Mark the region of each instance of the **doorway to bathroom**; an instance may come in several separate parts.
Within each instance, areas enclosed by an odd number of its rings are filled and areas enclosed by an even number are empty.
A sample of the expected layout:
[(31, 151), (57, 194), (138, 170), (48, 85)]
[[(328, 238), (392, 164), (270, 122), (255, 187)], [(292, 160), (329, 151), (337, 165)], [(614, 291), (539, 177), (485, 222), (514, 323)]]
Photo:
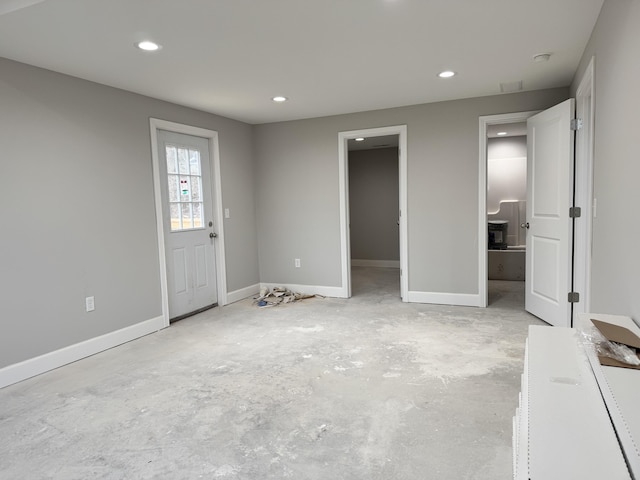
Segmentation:
[[(576, 314), (590, 312), (590, 268), (592, 219), (595, 215), (595, 199), (593, 195), (593, 184), (594, 74), (592, 59), (578, 85), (575, 99), (570, 99), (541, 112), (528, 112), (480, 117), (479, 212), (479, 293), (485, 307), (488, 300), (488, 250), (489, 242), (487, 173), (488, 163), (488, 129), (494, 125), (502, 126), (527, 120), (527, 201), (525, 222), (518, 220), (526, 236), (525, 309), (553, 326), (572, 326)], [(508, 236), (505, 225), (498, 222), (491, 228), (496, 232), (501, 229)], [(503, 239), (499, 236), (493, 238), (494, 248), (497, 240)], [(508, 246), (508, 242), (503, 242), (502, 248)]]
[(524, 309), (526, 237), (527, 161), (527, 122), (509, 123), (488, 125), (486, 130), (487, 172), (487, 193), (486, 197), (488, 244), (487, 259), (488, 305), (495, 305), (507, 297), (518, 303), (510, 306), (520, 310)]
[[(527, 123), (527, 183), (526, 216), (521, 224), (526, 236), (524, 298), (525, 310), (552, 325), (559, 326), (571, 326), (573, 317), (575, 291), (572, 290), (574, 279), (573, 264), (575, 219), (571, 219), (571, 212), (575, 210), (574, 197), (575, 187), (574, 183), (575, 157), (574, 153), (575, 123), (575, 99), (570, 99), (538, 113), (530, 112), (523, 114)], [(487, 129), (490, 125), (514, 123), (512, 114), (497, 117), (480, 117), (482, 149), (481, 154), (481, 192), (484, 197), (480, 205), (484, 211), (481, 242), (484, 248), (481, 254), (485, 259), (482, 265), (484, 271), (481, 279), (486, 301), (488, 284), (486, 269), (487, 269), (488, 228), (486, 216), (487, 200)]]

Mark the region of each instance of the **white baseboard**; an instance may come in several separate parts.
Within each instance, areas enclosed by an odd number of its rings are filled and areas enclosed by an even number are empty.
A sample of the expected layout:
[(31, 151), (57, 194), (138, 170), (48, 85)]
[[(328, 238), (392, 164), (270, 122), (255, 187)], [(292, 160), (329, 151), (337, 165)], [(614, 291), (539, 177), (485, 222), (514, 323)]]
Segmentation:
[(407, 302), (416, 303), (436, 304), (462, 306), (466, 306), (481, 307), (480, 294), (467, 294), (445, 293), (432, 292), (410, 291), (407, 294)]
[(261, 283), (259, 287), (263, 288), (284, 287), (296, 293), (313, 294), (328, 297), (343, 298), (347, 298), (343, 288), (341, 287), (318, 286), (304, 285), (288, 284), (266, 283)]
[(149, 334), (154, 333), (166, 327), (163, 315), (158, 317), (72, 345), (60, 349), (37, 357), (4, 367), (0, 371), (0, 388), (10, 385), (76, 361)]
[(254, 295), (258, 294), (260, 290), (260, 284), (256, 284), (233, 291), (227, 294), (227, 305), (244, 299)]
[(368, 267), (391, 268), (400, 268), (400, 260), (378, 260), (356, 259), (351, 259), (351, 265), (354, 266)]

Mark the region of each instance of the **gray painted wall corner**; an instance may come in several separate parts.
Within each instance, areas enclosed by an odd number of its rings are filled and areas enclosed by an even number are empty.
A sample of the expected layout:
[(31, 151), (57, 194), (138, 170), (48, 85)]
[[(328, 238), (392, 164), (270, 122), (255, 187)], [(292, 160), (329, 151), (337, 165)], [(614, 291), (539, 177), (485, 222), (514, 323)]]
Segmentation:
[[(225, 202), (236, 214), (234, 226), (229, 226), (227, 269), (231, 288), (253, 285), (258, 282), (254, 204), (252, 200), (253, 177), (251, 144), (252, 128), (242, 123), (0, 58), (0, 103), (3, 107), (0, 119), (0, 142), (3, 146), (3, 159), (1, 165), (0, 214), (7, 222), (0, 251), (0, 286), (3, 292), (0, 313), (3, 334), (0, 338), (0, 368), (8, 366), (157, 318), (161, 313), (158, 253), (156, 237), (149, 123), (150, 116), (219, 131)], [(86, 313), (84, 301), (87, 296), (95, 296), (96, 311)]]

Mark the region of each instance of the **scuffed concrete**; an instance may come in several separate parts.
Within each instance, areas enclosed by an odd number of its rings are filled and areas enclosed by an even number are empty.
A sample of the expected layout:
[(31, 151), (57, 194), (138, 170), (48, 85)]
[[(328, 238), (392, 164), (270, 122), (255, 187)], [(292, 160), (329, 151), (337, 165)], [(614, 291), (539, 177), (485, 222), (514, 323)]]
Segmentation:
[(497, 480), (511, 478), (511, 419), (517, 404), (524, 345), (528, 325), (542, 323), (522, 310), (522, 284), (515, 282), (492, 282), (492, 305), (487, 309), (409, 304), (399, 302), (397, 270), (358, 268), (354, 270), (354, 297), (349, 300), (313, 298), (294, 304), (260, 309), (252, 306), (250, 299), (178, 322), (168, 329), (0, 391), (0, 479), (196, 479), (394, 479), (457, 479)]

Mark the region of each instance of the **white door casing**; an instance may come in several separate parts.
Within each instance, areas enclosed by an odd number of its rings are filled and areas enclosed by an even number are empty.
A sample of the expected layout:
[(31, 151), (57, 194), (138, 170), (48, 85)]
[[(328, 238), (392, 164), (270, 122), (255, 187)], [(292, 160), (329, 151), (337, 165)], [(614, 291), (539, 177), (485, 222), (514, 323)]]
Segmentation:
[(161, 179), (161, 193), (164, 216), (165, 251), (167, 266), (167, 279), (170, 320), (185, 315), (217, 303), (214, 247), (216, 239), (211, 235), (217, 235), (213, 226), (213, 206), (208, 141), (204, 138), (160, 130), (158, 136), (159, 167)]
[(569, 217), (569, 210), (573, 205), (573, 186), (574, 134), (570, 123), (575, 113), (575, 99), (570, 99), (527, 119), (527, 220), (525, 309), (553, 326), (569, 326), (571, 322), (571, 305), (568, 300), (572, 279), (572, 223)]
[[(166, 179), (161, 177), (160, 166), (160, 154), (158, 146), (158, 133), (163, 130), (204, 138), (208, 144), (209, 154), (208, 162), (210, 171), (209, 176), (213, 191), (212, 204), (213, 229), (217, 234), (214, 252), (216, 295), (218, 305), (227, 305), (225, 247), (221, 183), (220, 159), (217, 132), (210, 130), (158, 119), (150, 118), (150, 129), (156, 214), (156, 226), (158, 245), (160, 282), (162, 309), (162, 314), (165, 326), (169, 325), (170, 314), (169, 309), (169, 293), (165, 247), (165, 214), (162, 203), (162, 188)], [(207, 219), (207, 234), (212, 231), (208, 226)]]
[(529, 118), (539, 112), (537, 111), (527, 111), (486, 116), (479, 117), (479, 176), (478, 199), (478, 287), (479, 293), (477, 306), (483, 308), (488, 307), (488, 234), (487, 230), (488, 226), (487, 221), (487, 167), (488, 163), (487, 152), (487, 133), (489, 125), (498, 125), (524, 122)]
[(348, 173), (348, 140), (360, 137), (370, 137), (392, 135), (399, 135), (399, 233), (401, 278), (400, 279), (400, 294), (403, 302), (407, 302), (408, 282), (408, 245), (407, 234), (408, 230), (407, 213), (407, 125), (401, 125), (350, 131), (338, 132), (338, 146), (340, 209), (341, 264), (342, 278), (342, 289), (341, 298), (351, 298), (351, 270), (350, 235)]
[(575, 205), (581, 207), (581, 216), (575, 220), (574, 269), (574, 291), (578, 292), (580, 296), (579, 302), (573, 305), (573, 313), (574, 319), (578, 313), (587, 313), (591, 311), (591, 297), (590, 293), (591, 277), (591, 262), (593, 211), (593, 143), (595, 101), (594, 78), (594, 68), (595, 58), (592, 57), (578, 85), (576, 93), (576, 117), (582, 120), (582, 127), (576, 131), (575, 194)]

